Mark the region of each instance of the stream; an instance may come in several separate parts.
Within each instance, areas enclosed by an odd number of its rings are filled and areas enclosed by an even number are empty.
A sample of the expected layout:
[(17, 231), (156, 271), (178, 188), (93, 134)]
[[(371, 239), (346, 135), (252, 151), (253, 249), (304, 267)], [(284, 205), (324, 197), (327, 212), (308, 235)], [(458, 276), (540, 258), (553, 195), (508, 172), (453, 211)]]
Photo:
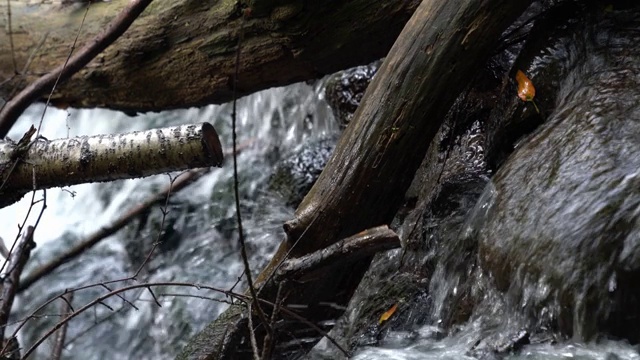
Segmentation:
[[(265, 190), (265, 184), (276, 160), (300, 144), (338, 131), (322, 98), (321, 85), (296, 84), (285, 88), (272, 89), (246, 97), (239, 102), (239, 142), (251, 140), (251, 145), (239, 155), (241, 187), (245, 224), (252, 263), (255, 268), (264, 265), (282, 237), (281, 223), (293, 216), (293, 211)], [(138, 311), (118, 298), (107, 301), (111, 308), (98, 306), (70, 323), (63, 359), (172, 359), (189, 338), (225, 309), (226, 304), (215, 301), (225, 299), (219, 295), (190, 289), (155, 289), (162, 307), (158, 307), (147, 292), (130, 292), (125, 297), (136, 304)], [(149, 263), (149, 269), (143, 276), (144, 281), (178, 281), (207, 284), (231, 289), (242, 270), (234, 229), (231, 190), (232, 167), (228, 161), (222, 169), (216, 169), (173, 197), (169, 207), (172, 229), (181, 237), (174, 249), (159, 252)], [(38, 245), (27, 268), (27, 272), (110, 221), (119, 214), (169, 181), (167, 174), (147, 178), (98, 184), (88, 184), (47, 191), (47, 210), (34, 236)], [(19, 297), (14, 307), (13, 319), (21, 319), (42, 302), (68, 288), (125, 277), (133, 271), (127, 237), (135, 236), (134, 243), (140, 247), (156, 238), (158, 230), (151, 226), (139, 233), (137, 221), (34, 285)], [(48, 138), (121, 132), (200, 121), (211, 121), (220, 134), (224, 145), (230, 145), (229, 105), (141, 115), (135, 118), (107, 110), (47, 110), (42, 133)], [(480, 314), (454, 334), (444, 337), (436, 325), (389, 332), (378, 347), (361, 347), (354, 356), (357, 360), (472, 359), (467, 353), (483, 332), (502, 330), (485, 326), (488, 319)], [(519, 354), (506, 359), (640, 359), (636, 348), (621, 341), (609, 341), (597, 344), (570, 343), (525, 346)], [(5, 240), (15, 236), (17, 223), (23, 221), (30, 199), (26, 197), (21, 202), (0, 211), (0, 232)], [(26, 346), (59, 320), (59, 303), (19, 332), (20, 343)], [(33, 105), (11, 132), (10, 137), (16, 138), (32, 123), (38, 123), (44, 106)], [(77, 292), (72, 304), (78, 307), (106, 290), (94, 289)], [(46, 359), (53, 343), (51, 339), (40, 346), (38, 358)], [(158, 208), (148, 218), (160, 221)], [(495, 316), (495, 312), (487, 310), (487, 316)], [(447, 283), (436, 284), (447, 289)], [(332, 358), (316, 354), (316, 358)]]
[[(238, 101), (238, 144), (245, 144), (238, 158), (243, 220), (248, 249), (255, 270), (265, 265), (283, 235), (282, 223), (293, 217), (293, 209), (267, 190), (267, 182), (276, 162), (304, 143), (336, 134), (338, 127), (322, 97), (321, 85), (297, 84), (254, 94)], [(116, 298), (106, 302), (109, 306), (97, 306), (69, 324), (64, 359), (172, 359), (191, 337), (225, 309), (224, 296), (194, 289), (173, 287), (154, 289), (162, 308), (157, 306), (148, 292), (129, 292), (124, 298), (134, 303), (139, 310)], [(224, 168), (216, 168), (171, 198), (160, 245), (138, 279), (147, 282), (171, 281), (209, 284), (226, 290), (233, 287), (243, 270), (238, 247), (232, 186), (232, 158), (228, 150)], [(128, 209), (168, 184), (171, 178), (167, 174), (138, 179), (81, 185), (47, 190), (47, 208), (35, 234), (36, 247), (26, 269), (26, 273), (110, 222)], [(143, 219), (139, 219), (35, 284), (16, 299), (12, 320), (22, 319), (46, 300), (70, 288), (127, 277), (144, 261), (161, 229), (162, 213), (158, 205)], [(103, 110), (47, 110), (42, 129), (42, 135), (49, 139), (71, 136), (124, 132), (207, 121), (214, 125), (226, 150), (231, 147), (230, 104), (203, 108), (144, 114), (133, 118), (118, 112)], [(8, 247), (17, 233), (17, 225), (23, 222), (32, 198), (26, 195), (20, 202), (0, 210), (0, 233)], [(60, 319), (60, 304), (56, 303), (42, 312), (19, 333), (20, 343), (27, 347)], [(16, 140), (32, 124), (38, 125), (44, 106), (34, 104), (20, 119), (8, 136)], [(73, 304), (76, 308), (104, 293), (105, 289), (93, 288), (75, 293)], [(47, 358), (54, 340), (49, 340), (38, 349), (39, 358)], [(27, 223), (33, 223), (41, 205), (36, 205)]]
[[(544, 20), (539, 27), (544, 46), (527, 50), (534, 55), (509, 60), (528, 72), (538, 87), (542, 116), (511, 93), (485, 118), (446, 123), (417, 178), (424, 177), (411, 209), (393, 222), (406, 247), (378, 255), (331, 334), (354, 349), (353, 360), (559, 359), (602, 360), (640, 360), (640, 347), (620, 338), (637, 339), (637, 320), (640, 199), (640, 122), (638, 57), (640, 10), (626, 12), (608, 8), (560, 25), (556, 43), (548, 43)], [(130, 116), (109, 110), (47, 110), (41, 133), (48, 139), (139, 130), (206, 121), (214, 125), (226, 150), (226, 162), (166, 201), (166, 216), (158, 205), (100, 243), (31, 286), (15, 299), (9, 333), (29, 317), (17, 338), (25, 350), (60, 320), (67, 307), (60, 299), (36, 314), (33, 309), (66, 290), (130, 277), (144, 263), (137, 282), (178, 282), (211, 285), (221, 289), (244, 288), (234, 206), (230, 122), (231, 104)], [(279, 164), (293, 154), (321, 157), (301, 149), (305, 145), (334, 140), (341, 130), (325, 99), (324, 80), (262, 91), (238, 100), (239, 188), (247, 248), (254, 273), (264, 266), (284, 236), (282, 224), (294, 216), (293, 202), (274, 191), (269, 182)], [(227, 308), (225, 295), (196, 287), (158, 286), (152, 290), (133, 290), (88, 309), (69, 323), (63, 359), (173, 359), (190, 339)], [(24, 272), (29, 273), (167, 185), (176, 174), (46, 190), (47, 208), (34, 236), (37, 245)], [(18, 203), (0, 210), (0, 235), (9, 247), (26, 215), (32, 198), (28, 195)], [(129, 280), (76, 291), (71, 302), (75, 310), (111, 289), (137, 283)], [(45, 107), (33, 104), (8, 135), (18, 140), (30, 125), (39, 123)], [(345, 359), (325, 338), (309, 354), (286, 359)], [(33, 359), (49, 359), (55, 341), (50, 337), (38, 349)], [(397, 312), (383, 321), (379, 315), (392, 304), (399, 305)], [(562, 61), (560, 70), (546, 65), (549, 53)], [(462, 100), (462, 115), (483, 113)], [(42, 203), (37, 203), (26, 224), (33, 224)], [(505, 117), (526, 123), (504, 125)], [(513, 144), (500, 143), (512, 135)]]

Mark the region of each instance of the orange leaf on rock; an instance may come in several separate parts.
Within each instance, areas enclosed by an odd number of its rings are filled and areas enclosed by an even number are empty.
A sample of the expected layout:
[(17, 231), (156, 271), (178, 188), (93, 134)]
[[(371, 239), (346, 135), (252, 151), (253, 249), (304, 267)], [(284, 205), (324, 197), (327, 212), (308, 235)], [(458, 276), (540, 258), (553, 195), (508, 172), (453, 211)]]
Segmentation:
[(535, 88), (533, 84), (529, 78), (519, 69), (516, 74), (516, 80), (518, 84), (518, 96), (521, 100), (526, 101), (532, 101), (535, 96)]
[(394, 314), (397, 309), (398, 304), (394, 304), (391, 308), (382, 314), (379, 320), (379, 324), (381, 324), (386, 321)]

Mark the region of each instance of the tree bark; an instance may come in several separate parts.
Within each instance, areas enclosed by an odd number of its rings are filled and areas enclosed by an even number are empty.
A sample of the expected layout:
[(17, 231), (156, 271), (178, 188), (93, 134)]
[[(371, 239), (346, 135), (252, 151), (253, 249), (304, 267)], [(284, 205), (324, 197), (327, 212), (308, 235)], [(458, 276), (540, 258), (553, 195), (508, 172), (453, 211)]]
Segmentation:
[[(476, 67), (486, 59), (502, 32), (526, 7), (531, 1), (487, 0), (424, 0), (397, 40), (366, 92), (352, 122), (343, 134), (331, 158), (317, 181), (297, 210), (295, 218), (285, 224), (286, 239), (256, 281), (261, 288), (260, 297), (269, 302), (275, 302), (279, 292), (283, 306), (294, 305), (298, 314), (319, 325), (333, 323), (342, 313), (341, 307), (346, 305), (371, 259), (331, 268), (316, 278), (277, 284), (270, 280), (280, 263), (288, 257), (297, 258), (331, 245), (340, 239), (371, 227), (390, 223), (398, 210), (409, 186), (448, 110), (474, 73)], [(246, 341), (247, 328), (238, 306), (234, 306), (217, 321), (196, 337), (179, 358), (184, 359), (250, 359), (251, 354)], [(306, 350), (315, 344), (308, 339), (315, 334), (303, 322), (287, 319), (277, 327), (283, 340), (290, 341), (292, 337), (306, 340), (291, 346)], [(258, 328), (255, 333), (260, 344), (265, 333)]]
[(214, 127), (208, 123), (201, 123), (114, 135), (83, 136), (75, 138), (52, 140), (36, 139), (31, 143), (31, 138), (34, 127), (17, 143), (0, 141), (0, 208), (10, 205), (27, 193), (34, 190), (73, 185), (82, 183), (108, 181), (134, 178), (194, 168), (214, 166), (222, 167), (223, 155), (220, 141)]
[[(239, 97), (266, 88), (315, 78), (352, 66), (369, 62), (385, 55), (405, 23), (417, 6), (419, 0), (399, 0), (380, 2), (372, 0), (351, 0), (347, 1), (259, 0), (253, 1), (250, 19), (242, 24), (241, 11), (233, 0), (205, 1), (154, 1), (122, 38), (95, 59), (84, 69), (56, 89), (52, 104), (61, 107), (104, 107), (132, 112), (153, 111), (226, 102), (231, 99), (235, 52), (239, 30), (242, 25), (244, 36), (238, 83)], [(15, 51), (12, 55), (9, 38), (7, 6), (3, 3), (0, 9), (0, 98), (7, 99), (38, 77), (63, 63), (68, 56), (85, 12), (82, 5), (63, 6), (56, 2), (31, 4), (26, 0), (11, 0), (11, 25)], [(92, 3), (81, 31), (77, 47), (91, 40), (117, 14), (127, 5), (127, 0)], [(28, 63), (25, 76), (14, 76), (16, 71), (21, 74)], [(13, 65), (14, 53), (17, 69)]]

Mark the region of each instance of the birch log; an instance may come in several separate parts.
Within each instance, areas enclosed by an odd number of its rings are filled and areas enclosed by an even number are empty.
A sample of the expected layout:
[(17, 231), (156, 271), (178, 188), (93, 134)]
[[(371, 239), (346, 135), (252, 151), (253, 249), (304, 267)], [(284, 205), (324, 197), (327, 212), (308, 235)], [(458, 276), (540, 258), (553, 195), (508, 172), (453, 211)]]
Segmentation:
[(197, 124), (112, 135), (84, 136), (73, 138), (55, 140), (35, 139), (25, 151), (23, 155), (15, 156), (21, 145), (11, 142), (0, 142), (0, 173), (3, 185), (0, 190), (0, 207), (6, 206), (16, 201), (29, 191), (92, 182), (98, 182), (129, 178), (135, 178), (198, 167), (221, 166), (223, 161), (222, 149), (217, 133), (210, 123)]

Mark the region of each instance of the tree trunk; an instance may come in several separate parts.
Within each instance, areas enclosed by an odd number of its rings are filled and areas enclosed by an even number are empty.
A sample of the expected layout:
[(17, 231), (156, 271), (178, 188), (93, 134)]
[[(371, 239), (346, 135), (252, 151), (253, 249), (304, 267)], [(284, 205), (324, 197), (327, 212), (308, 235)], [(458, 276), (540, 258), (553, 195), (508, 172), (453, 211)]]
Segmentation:
[[(132, 112), (181, 108), (229, 101), (232, 96), (232, 81), (239, 30), (242, 25), (244, 37), (240, 63), (238, 89), (240, 96), (271, 87), (319, 77), (341, 69), (372, 61), (385, 55), (402, 28), (417, 6), (419, 0), (399, 0), (380, 2), (372, 0), (320, 1), (288, 0), (284, 1), (262, 0), (253, 1), (250, 20), (242, 20), (241, 11), (233, 0), (205, 1), (155, 1), (120, 39), (64, 84), (59, 85), (53, 97), (53, 104), (62, 107), (104, 107)], [(30, 4), (28, 0), (10, 0), (13, 53), (9, 36), (8, 7), (3, 3), (0, 8), (0, 98), (7, 99), (37, 77), (63, 63), (68, 56), (85, 13), (85, 8), (79, 4), (63, 6), (59, 2)], [(128, 0), (113, 0), (109, 2), (96, 2), (91, 5), (84, 22), (76, 49), (92, 39), (127, 4)], [(28, 74), (24, 76), (14, 76), (15, 72)]]
[[(286, 256), (296, 258), (326, 247), (341, 239), (371, 227), (390, 223), (397, 211), (412, 180), (448, 110), (475, 70), (486, 58), (502, 32), (526, 7), (530, 1), (489, 0), (424, 0), (397, 40), (366, 92), (353, 121), (345, 131), (319, 179), (296, 211), (295, 219), (284, 224), (287, 236), (270, 263), (262, 272), (256, 282), (261, 287), (260, 298), (276, 303), (278, 285), (283, 285), (280, 293), (283, 306), (294, 305), (298, 314), (326, 329), (342, 312), (371, 259), (329, 268), (320, 276), (304, 280), (294, 279), (282, 284), (274, 284), (269, 278)], [(251, 359), (247, 337), (247, 322), (239, 306), (233, 306), (218, 320), (193, 339), (180, 358), (185, 359)], [(305, 339), (291, 347), (298, 349), (307, 349), (315, 344), (308, 339), (317, 334), (303, 322), (285, 316), (277, 329), (282, 341)], [(262, 344), (264, 332), (259, 325), (256, 333), (258, 344)]]

